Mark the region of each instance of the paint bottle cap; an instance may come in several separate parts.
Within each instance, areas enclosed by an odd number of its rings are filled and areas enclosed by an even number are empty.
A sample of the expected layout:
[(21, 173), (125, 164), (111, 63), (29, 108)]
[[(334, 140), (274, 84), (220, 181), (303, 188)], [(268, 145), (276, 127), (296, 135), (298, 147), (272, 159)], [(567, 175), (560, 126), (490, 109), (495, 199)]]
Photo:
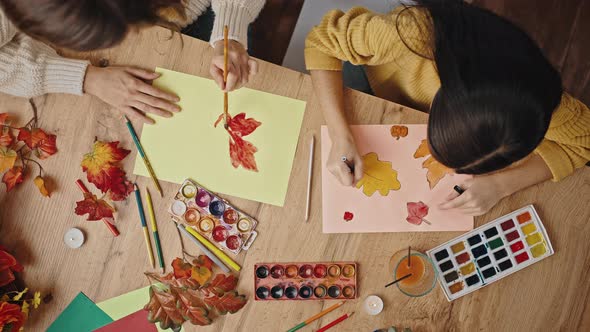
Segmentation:
[(369, 295), (365, 300), (363, 305), (364, 309), (368, 314), (373, 316), (378, 314), (382, 311), (384, 306), (383, 302), (381, 298), (375, 295)]
[(71, 228), (65, 233), (64, 237), (64, 241), (67, 246), (73, 249), (74, 249), (78, 248), (82, 246), (85, 240), (84, 234), (83, 233), (80, 229), (76, 228)]

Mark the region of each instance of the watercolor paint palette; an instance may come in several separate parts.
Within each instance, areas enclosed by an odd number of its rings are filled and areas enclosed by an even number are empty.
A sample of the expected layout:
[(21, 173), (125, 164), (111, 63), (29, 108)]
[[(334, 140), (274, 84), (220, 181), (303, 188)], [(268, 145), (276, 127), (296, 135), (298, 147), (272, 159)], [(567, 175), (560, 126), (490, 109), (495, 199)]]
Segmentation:
[(452, 301), (522, 269), (554, 254), (552, 246), (545, 229), (537, 213), (531, 204), (492, 221), (446, 243), (427, 251), (428, 256), (432, 259), (438, 271), (439, 282), (448, 300)]
[(314, 263), (260, 263), (255, 265), (254, 269), (255, 279), (254, 277), (255, 300), (259, 301), (278, 300), (325, 300), (336, 299), (345, 300), (357, 298), (358, 291), (357, 286), (358, 265), (353, 262), (316, 262)]
[(183, 182), (170, 207), (169, 212), (175, 220), (188, 225), (207, 238), (222, 250), (237, 254), (242, 250), (247, 250), (255, 239), (258, 233), (255, 229), (257, 225), (257, 220), (233, 206), (226, 200), (218, 196), (190, 179), (188, 179)]

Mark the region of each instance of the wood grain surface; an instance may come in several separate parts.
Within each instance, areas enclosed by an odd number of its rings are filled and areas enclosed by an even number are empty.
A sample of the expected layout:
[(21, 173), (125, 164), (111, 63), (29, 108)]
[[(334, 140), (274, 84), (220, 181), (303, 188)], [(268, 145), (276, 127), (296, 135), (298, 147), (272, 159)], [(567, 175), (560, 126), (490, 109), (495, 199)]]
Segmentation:
[[(556, 252), (554, 256), (452, 303), (447, 302), (439, 286), (427, 296), (416, 299), (407, 298), (394, 287), (382, 287), (392, 279), (388, 261), (393, 253), (408, 246), (424, 251), (459, 235), (455, 233), (353, 234), (321, 234), (321, 177), (318, 148), (315, 159), (310, 222), (304, 223), (309, 138), (312, 134), (319, 138), (320, 125), (324, 122), (308, 76), (261, 61), (260, 72), (248, 87), (307, 101), (306, 112), (289, 184), (286, 206), (280, 208), (236, 198), (227, 197), (235, 204), (258, 219), (260, 235), (250, 250), (237, 258), (244, 268), (237, 289), (248, 296), (249, 303), (238, 313), (219, 318), (209, 327), (200, 328), (185, 324), (185, 331), (271, 331), (286, 330), (330, 305), (333, 301), (292, 301), (254, 302), (253, 297), (253, 267), (256, 262), (316, 261), (345, 260), (359, 262), (359, 299), (347, 302), (343, 307), (306, 327), (304, 331), (311, 331), (350, 311), (357, 312), (333, 331), (369, 331), (386, 326), (409, 327), (414, 331), (491, 330), (495, 331), (588, 330), (590, 326), (590, 181), (590, 171), (587, 167), (558, 183), (549, 182), (532, 187), (505, 199), (484, 216), (476, 218), (476, 226), (531, 203), (535, 205), (546, 227)], [(99, 100), (90, 96), (49, 95), (33, 99), (40, 111), (40, 126), (57, 135), (58, 154), (42, 163), (55, 189), (51, 198), (41, 197), (30, 178), (10, 194), (0, 191), (0, 239), (26, 267), (24, 277), (29, 288), (54, 293), (53, 302), (31, 316), (28, 326), (29, 331), (43, 331), (80, 290), (98, 302), (147, 285), (143, 272), (149, 269), (136, 206), (133, 198), (117, 204), (117, 222), (121, 235), (114, 239), (102, 223), (85, 221), (74, 213), (75, 202), (83, 197), (73, 181), (86, 177), (79, 165), (84, 153), (90, 152), (93, 140), (120, 141), (123, 146), (133, 151), (124, 163), (125, 170), (141, 187), (152, 186), (149, 178), (137, 177), (131, 173), (137, 154), (121, 115), (111, 110)], [(152, 69), (157, 66), (207, 77), (212, 52), (208, 44), (170, 32), (162, 28), (150, 28), (132, 35), (119, 47), (101, 52), (74, 55), (96, 62), (105, 57), (113, 65), (131, 65)], [(408, 123), (426, 123), (426, 114), (358, 92), (346, 91), (346, 102), (352, 124)], [(168, 221), (167, 207), (179, 185), (163, 182), (165, 198), (153, 197), (166, 264), (182, 253), (174, 224)], [(26, 122), (31, 114), (27, 100), (1, 95), (0, 111), (16, 114), (20, 123)], [(71, 227), (80, 227), (88, 237), (83, 247), (72, 251), (63, 244), (63, 234)], [(384, 312), (372, 318), (362, 311), (362, 299), (371, 294), (379, 295), (385, 302)], [(187, 243), (188, 252), (199, 253), (195, 245)]]

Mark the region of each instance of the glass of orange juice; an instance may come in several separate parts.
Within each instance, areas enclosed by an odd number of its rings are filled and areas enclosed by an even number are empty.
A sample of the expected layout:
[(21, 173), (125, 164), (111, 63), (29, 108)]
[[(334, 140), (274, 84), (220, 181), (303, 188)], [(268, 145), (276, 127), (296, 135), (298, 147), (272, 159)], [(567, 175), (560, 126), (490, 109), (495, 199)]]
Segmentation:
[(435, 286), (437, 278), (437, 273), (433, 263), (428, 256), (420, 252), (413, 250), (410, 251), (409, 260), (410, 260), (408, 265), (408, 250), (400, 250), (391, 257), (390, 264), (393, 269), (393, 273), (394, 281), (410, 274), (412, 275), (396, 283), (399, 290), (406, 295), (412, 297), (420, 297), (429, 293)]

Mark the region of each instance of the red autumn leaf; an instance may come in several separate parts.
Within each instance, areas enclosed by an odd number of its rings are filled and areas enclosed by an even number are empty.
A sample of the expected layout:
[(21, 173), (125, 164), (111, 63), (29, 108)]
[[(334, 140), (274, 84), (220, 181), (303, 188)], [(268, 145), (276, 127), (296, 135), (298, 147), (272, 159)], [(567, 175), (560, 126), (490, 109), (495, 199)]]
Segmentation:
[(11, 133), (9, 129), (7, 128), (0, 128), (0, 146), (5, 147), (7, 147), (11, 145), (13, 141), (13, 138)]
[(348, 222), (349, 221), (351, 221), (354, 217), (353, 213), (346, 211), (343, 216), (344, 220)]
[(407, 202), (408, 217), (405, 219), (412, 224), (419, 225), (425, 220), (423, 219), (428, 213), (429, 207), (421, 201), (417, 202)]
[(8, 117), (8, 113), (0, 113), (0, 125), (1, 125), (5, 124)]
[(151, 286), (149, 290), (150, 300), (144, 309), (148, 311), (148, 321), (155, 323), (159, 322), (162, 329), (165, 330), (171, 328), (175, 330), (179, 329), (182, 324), (185, 320), (184, 318), (177, 308), (177, 297), (171, 293), (159, 290), (155, 286)]
[(16, 166), (7, 171), (2, 178), (2, 182), (4, 182), (5, 183), (7, 187), (6, 191), (9, 192), (17, 185), (23, 182), (23, 168), (19, 166)]
[(126, 180), (122, 183), (118, 183), (108, 191), (108, 196), (112, 201), (121, 201), (125, 200), (130, 193), (134, 191), (134, 187), (132, 182), (127, 180)]
[(245, 140), (238, 136), (236, 136), (230, 132), (230, 156), (233, 168), (237, 168), (241, 165), (248, 170), (258, 171), (256, 161), (254, 155), (258, 150), (253, 144)]
[(204, 255), (200, 255), (193, 261), (193, 265), (203, 266), (210, 270), (212, 270), (213, 262), (208, 256)]
[(113, 198), (120, 200), (124, 199), (131, 191), (129, 189), (129, 183), (126, 179), (126, 173), (118, 166), (118, 162), (124, 159), (131, 151), (118, 147), (119, 142), (106, 142), (98, 141), (94, 143), (93, 151), (85, 155), (81, 164), (83, 171), (87, 173), (87, 180), (92, 183), (104, 194), (108, 191), (112, 191)]
[(38, 147), (35, 151), (39, 159), (45, 159), (52, 155), (54, 155), (57, 151), (56, 140), (56, 136), (54, 135), (46, 135), (46, 136), (43, 140), (42, 139), (38, 145)]
[(243, 137), (248, 135), (255, 131), (257, 127), (261, 126), (261, 122), (256, 121), (255, 119), (251, 118), (246, 119), (246, 113), (240, 113), (233, 118), (229, 118), (228, 123), (229, 130), (237, 136)]
[(204, 301), (207, 306), (216, 310), (219, 315), (224, 315), (229, 312), (230, 313), (234, 313), (241, 309), (245, 305), (247, 301), (244, 295), (240, 295), (235, 291), (226, 292), (222, 297), (215, 296), (206, 298), (205, 297)]
[(22, 272), (24, 269), (22, 265), (18, 263), (14, 256), (9, 253), (2, 248), (4, 247), (0, 247), (0, 288), (14, 281), (15, 279), (14, 272)]
[(7, 302), (0, 302), (0, 328), (2, 328), (2, 331), (10, 331), (14, 332), (21, 331), (26, 319), (26, 315), (23, 311), (20, 305)]
[(205, 284), (201, 290), (208, 296), (212, 294), (217, 296), (221, 296), (225, 293), (235, 289), (238, 281), (236, 277), (232, 275), (217, 274), (209, 283)]
[(88, 214), (87, 221), (95, 221), (100, 220), (104, 218), (113, 218), (113, 212), (115, 211), (107, 202), (102, 199), (97, 199), (97, 197), (90, 193), (84, 193), (84, 200), (76, 202), (75, 214), (80, 215)]
[(183, 278), (190, 278), (192, 273), (192, 266), (190, 263), (186, 263), (183, 259), (179, 258), (175, 258), (172, 263), (172, 265), (174, 273), (174, 277), (178, 279)]
[(200, 297), (199, 291), (197, 290), (180, 288), (172, 287), (172, 293), (176, 294), (179, 300), (177, 306), (181, 312), (184, 319), (189, 320), (192, 324), (202, 326), (209, 325), (212, 323), (212, 319), (208, 316), (209, 312)]
[(28, 147), (36, 152), (37, 156), (41, 159), (45, 159), (50, 156), (57, 152), (56, 141), (56, 136), (45, 133), (42, 129), (36, 128), (30, 130), (26, 128), (20, 128), (17, 138), (19, 141), (23, 141)]

